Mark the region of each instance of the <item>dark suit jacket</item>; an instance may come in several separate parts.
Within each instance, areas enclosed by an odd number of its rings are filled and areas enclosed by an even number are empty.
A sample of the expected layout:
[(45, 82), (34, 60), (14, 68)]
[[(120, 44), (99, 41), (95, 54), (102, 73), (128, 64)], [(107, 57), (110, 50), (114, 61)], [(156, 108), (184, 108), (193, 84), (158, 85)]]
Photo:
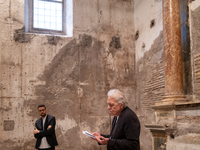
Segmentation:
[[(52, 147), (56, 146), (58, 145), (55, 133), (55, 128), (56, 122), (55, 117), (47, 114), (46, 120), (44, 126), (44, 131), (43, 128), (43, 119), (41, 118), (36, 121), (35, 126), (39, 131), (40, 129), (40, 133), (36, 134), (34, 134), (35, 138), (37, 139), (35, 147), (37, 150), (38, 148), (39, 147), (41, 143), (41, 139), (44, 137), (46, 137), (48, 144)], [(47, 129), (49, 125), (53, 126), (51, 128), (47, 130)]]
[(112, 138), (108, 140), (107, 149), (110, 150), (140, 150), (140, 144), (139, 140), (140, 130), (140, 123), (138, 118), (136, 115), (130, 108), (126, 107), (127, 108), (124, 108), (119, 116), (118, 120), (116, 124), (116, 128), (114, 130), (115, 123), (117, 118), (116, 116), (113, 118), (112, 127), (110, 135), (101, 135), (107, 138)]

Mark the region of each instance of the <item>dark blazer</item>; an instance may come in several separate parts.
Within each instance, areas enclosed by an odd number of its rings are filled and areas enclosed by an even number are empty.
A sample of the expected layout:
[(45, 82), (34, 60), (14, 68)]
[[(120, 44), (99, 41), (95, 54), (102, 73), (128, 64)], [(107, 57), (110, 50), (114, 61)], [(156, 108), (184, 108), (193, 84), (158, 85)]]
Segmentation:
[[(58, 145), (55, 133), (55, 128), (56, 122), (55, 117), (47, 114), (47, 115), (44, 126), (44, 131), (43, 128), (43, 119), (41, 118), (36, 121), (35, 126), (39, 131), (40, 129), (40, 133), (36, 134), (34, 134), (35, 138), (37, 139), (35, 147), (35, 149), (39, 149), (37, 148), (39, 147), (41, 143), (41, 139), (44, 137), (46, 137), (48, 144), (52, 147), (56, 146)], [(51, 128), (47, 130), (47, 129), (49, 125), (53, 126)]]
[[(126, 107), (127, 108), (124, 108), (119, 116), (117, 123), (116, 122), (117, 119), (116, 115), (113, 119), (112, 123), (112, 127), (110, 135), (101, 135), (107, 138), (110, 138), (107, 145), (107, 150), (140, 150), (140, 144), (139, 140), (140, 132), (140, 123), (138, 118), (136, 115), (130, 108)], [(115, 128), (115, 123), (116, 123), (116, 127)]]

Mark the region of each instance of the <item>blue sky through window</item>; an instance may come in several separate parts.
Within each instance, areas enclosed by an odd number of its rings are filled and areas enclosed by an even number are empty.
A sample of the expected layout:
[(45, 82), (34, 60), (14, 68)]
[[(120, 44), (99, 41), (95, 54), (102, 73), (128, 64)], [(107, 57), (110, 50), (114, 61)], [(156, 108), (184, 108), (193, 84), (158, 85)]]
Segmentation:
[(50, 1), (46, 0), (34, 0), (33, 21), (33, 27), (36, 28), (46, 29), (53, 30), (62, 31), (62, 0), (54, 0)]

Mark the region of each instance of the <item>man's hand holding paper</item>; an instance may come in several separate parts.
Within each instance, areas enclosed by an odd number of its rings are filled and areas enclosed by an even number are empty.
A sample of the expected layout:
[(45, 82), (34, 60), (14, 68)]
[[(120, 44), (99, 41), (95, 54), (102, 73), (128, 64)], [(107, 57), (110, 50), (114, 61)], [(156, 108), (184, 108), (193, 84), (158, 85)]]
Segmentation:
[(87, 131), (82, 131), (83, 133), (84, 134), (94, 139), (95, 139), (95, 135), (92, 134)]

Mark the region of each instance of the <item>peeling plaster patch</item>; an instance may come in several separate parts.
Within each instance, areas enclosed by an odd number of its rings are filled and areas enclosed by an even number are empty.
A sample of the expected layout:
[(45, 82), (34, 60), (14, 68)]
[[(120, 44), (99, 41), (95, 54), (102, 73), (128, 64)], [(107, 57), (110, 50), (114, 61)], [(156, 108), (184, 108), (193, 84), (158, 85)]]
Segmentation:
[(47, 36), (48, 42), (49, 44), (54, 45), (56, 46), (61, 39), (60, 37), (56, 36)]
[(56, 126), (61, 129), (62, 134), (65, 134), (63, 133), (67, 132), (67, 130), (71, 129), (77, 126), (77, 124), (74, 119), (70, 119), (67, 117), (66, 116), (64, 120), (62, 120), (58, 119), (57, 122), (58, 125)]
[(109, 47), (112, 47), (117, 49), (121, 48), (120, 37), (118, 37), (114, 36), (113, 38), (112, 36), (112, 41), (110, 42)]
[(82, 88), (79, 87), (77, 91), (77, 94), (80, 96), (78, 97), (82, 97), (84, 93)]
[(80, 82), (82, 83), (79, 83), (79, 85), (89, 85), (89, 83), (84, 82)]
[(8, 17), (6, 18), (5, 19), (8, 24), (13, 24), (15, 22), (19, 22), (17, 23), (23, 24), (23, 23), (15, 18)]
[(22, 24), (24, 24), (22, 22), (15, 18), (12, 18), (13, 21), (18, 22)]
[(113, 54), (109, 54), (107, 58), (108, 67), (107, 65), (108, 69), (110, 69), (114, 71), (115, 69), (114, 63), (114, 59), (112, 55)]
[(92, 37), (88, 35), (85, 34), (82, 36), (79, 37), (83, 40), (81, 40), (81, 45), (84, 46), (91, 46), (92, 42)]
[[(47, 84), (50, 82), (52, 82), (51, 78), (52, 74), (56, 71), (56, 67), (57, 68), (64, 62), (61, 60), (67, 56), (71, 56), (73, 57), (78, 50), (78, 46), (77, 45), (76, 40), (72, 40), (72, 41), (63, 47), (60, 51), (54, 58), (50, 64), (45, 68), (44, 73), (41, 77), (38, 77), (42, 80), (45, 80)], [(78, 64), (73, 64), (73, 68), (75, 69), (76, 68)], [(69, 62), (69, 57), (68, 60)], [(65, 71), (64, 69), (63, 71)]]
[(28, 82), (36, 86), (37, 85), (46, 85), (46, 81), (35, 80), (31, 80)]
[(9, 18), (5, 18), (5, 19), (7, 23), (8, 24), (12, 24), (14, 22), (12, 18), (8, 17)]
[(112, 36), (112, 40), (109, 45), (109, 53), (111, 53), (113, 58), (114, 58), (116, 52), (120, 50), (121, 46), (120, 39), (120, 37), (118, 37), (114, 36), (113, 38)]
[(4, 131), (10, 131), (14, 130), (14, 126), (15, 124), (14, 120), (4, 120)]
[(139, 67), (139, 71), (140, 73), (143, 69), (143, 64), (140, 64)]
[(16, 63), (11, 60), (9, 62), (5, 61), (2, 60), (2, 64), (4, 65), (13, 66), (20, 66), (20, 64), (18, 63)]
[(0, 111), (8, 111), (12, 109), (8, 107), (6, 107), (6, 108), (0, 107)]
[[(80, 97), (82, 97), (85, 91), (89, 90), (85, 88), (91, 87), (89, 88), (94, 89), (94, 85), (93, 76), (97, 76), (98, 80), (102, 74), (98, 73), (103, 71), (102, 52), (104, 51), (103, 42), (96, 39), (89, 35), (79, 35), (79, 39), (74, 39), (69, 42), (60, 49), (51, 62), (46, 66), (42, 75), (38, 77), (37, 84), (41, 80), (41, 84), (34, 85), (35, 87), (35, 92), (36, 98), (30, 100), (27, 104), (30, 108), (32, 110), (37, 114), (37, 105), (42, 104), (42, 103), (46, 105), (49, 114), (56, 116), (56, 119), (64, 120), (66, 113), (69, 119), (74, 119), (77, 123), (78, 119), (80, 107), (79, 104)], [(37, 116), (33, 112), (27, 115), (33, 116)], [(97, 57), (102, 59), (97, 61)], [(96, 63), (91, 63), (91, 61), (94, 62)], [(93, 51), (98, 50), (99, 51)]]
[(19, 29), (15, 30), (14, 34), (14, 38), (15, 42), (24, 43), (29, 43), (30, 42), (32, 38), (34, 38), (35, 35), (30, 34), (26, 34), (25, 31), (25, 27), (21, 28), (23, 29)]
[(71, 85), (75, 84), (73, 80), (67, 80), (66, 83), (66, 85)]

